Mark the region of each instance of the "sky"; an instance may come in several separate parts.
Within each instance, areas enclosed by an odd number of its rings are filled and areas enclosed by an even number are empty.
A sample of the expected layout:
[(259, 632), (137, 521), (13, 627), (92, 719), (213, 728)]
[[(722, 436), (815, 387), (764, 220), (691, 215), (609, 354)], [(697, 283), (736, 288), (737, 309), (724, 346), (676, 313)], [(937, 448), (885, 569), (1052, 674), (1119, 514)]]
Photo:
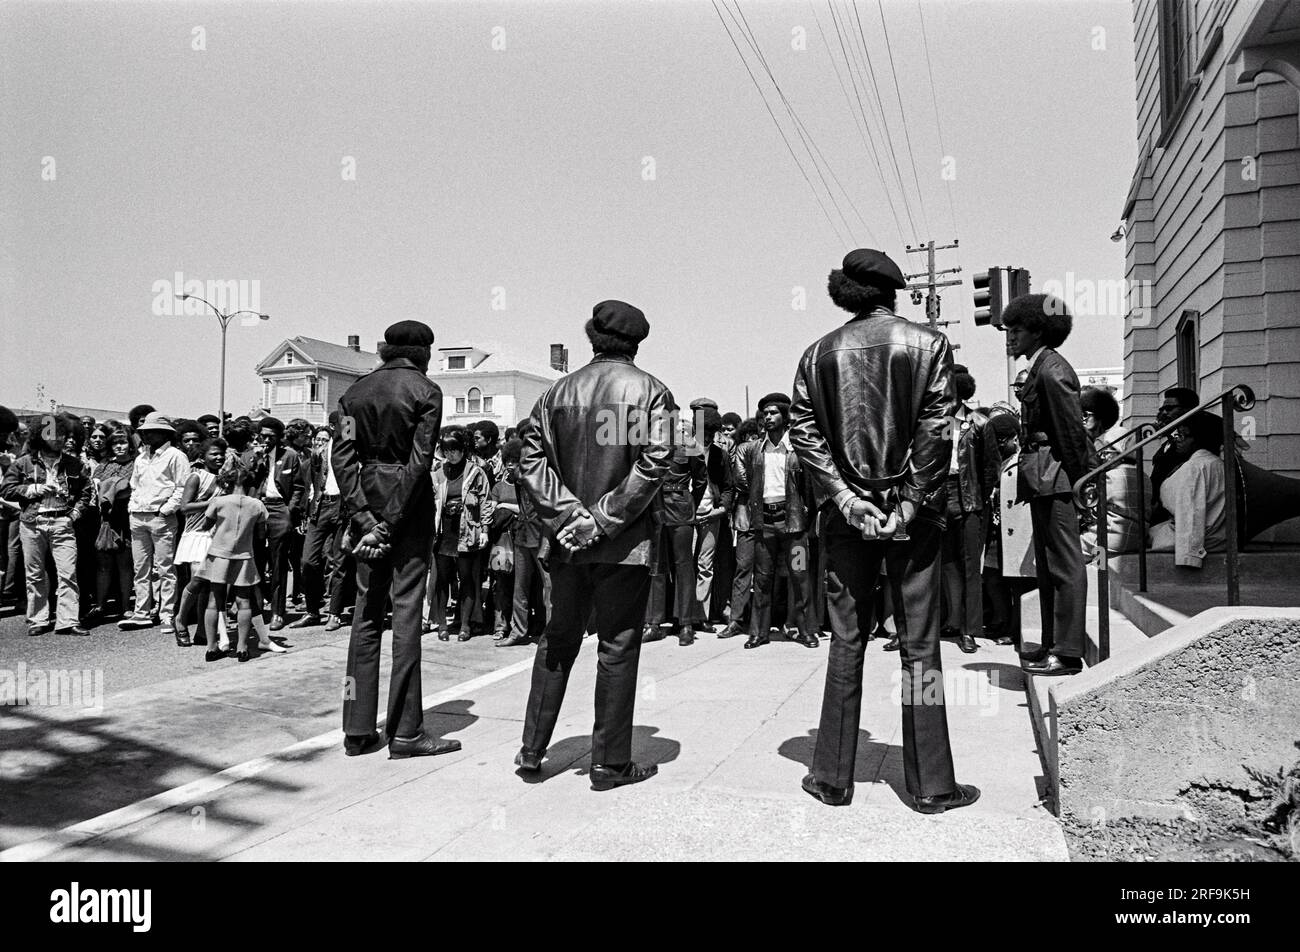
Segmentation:
[[(941, 317), (989, 403), (1005, 394), (1003, 335), (971, 324), (970, 275), (996, 264), (1028, 268), (1036, 291), (1048, 280), (1080, 290), (1124, 278), (1124, 243), (1112, 242), (1136, 159), (1132, 9), (1128, 2), (953, 0), (812, 3), (607, 2), (595, 3), (2, 3), (0, 12), (0, 274), (0, 403), (33, 406), (38, 390), (64, 404), (122, 409), (143, 401), (180, 416), (216, 410), (221, 334), (212, 315), (166, 313), (157, 300), (178, 271), (191, 281), (242, 281), (271, 320), (229, 327), (227, 409), (244, 413), (260, 399), (254, 365), (283, 339), (301, 335), (373, 347), (389, 323), (410, 318), (429, 323), (441, 344), (491, 338), (542, 362), (552, 341), (567, 344), (574, 365), (590, 355), (582, 330), (595, 302), (616, 297), (641, 307), (652, 326), (637, 363), (664, 380), (682, 403), (704, 394), (737, 411), (771, 390), (788, 391), (802, 349), (848, 318), (827, 300), (825, 278), (851, 247), (882, 247), (910, 273), (926, 266), (905, 244), (960, 242), (936, 258), (966, 283), (944, 290)], [(1081, 369), (1122, 364), (1122, 315), (1082, 307), (1063, 353)], [(925, 311), (902, 298), (900, 313), (921, 321)], [(802, 124), (796, 130), (772, 79)]]

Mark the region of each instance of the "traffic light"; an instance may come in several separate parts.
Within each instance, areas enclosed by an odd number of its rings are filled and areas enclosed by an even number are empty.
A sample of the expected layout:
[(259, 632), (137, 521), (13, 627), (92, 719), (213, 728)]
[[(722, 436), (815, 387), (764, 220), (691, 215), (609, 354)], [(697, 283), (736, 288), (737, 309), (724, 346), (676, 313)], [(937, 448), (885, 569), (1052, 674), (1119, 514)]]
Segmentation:
[(1003, 296), (1003, 269), (994, 267), (987, 271), (975, 274), (973, 278), (974, 288), (974, 318), (976, 326), (1001, 326), (1001, 311), (1004, 303)]
[(1027, 269), (1019, 268), (1010, 268), (1008, 272), (1008, 279), (1009, 293), (1008, 302), (1016, 298), (1030, 293), (1030, 275)]

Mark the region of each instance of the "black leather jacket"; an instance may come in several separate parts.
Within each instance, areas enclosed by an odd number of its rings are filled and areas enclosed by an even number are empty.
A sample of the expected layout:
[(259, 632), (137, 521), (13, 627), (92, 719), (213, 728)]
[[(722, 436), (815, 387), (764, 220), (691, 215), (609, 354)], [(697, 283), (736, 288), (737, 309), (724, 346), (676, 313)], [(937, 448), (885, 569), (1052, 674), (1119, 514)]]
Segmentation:
[(969, 426), (959, 430), (960, 434), (958, 445), (958, 479), (960, 510), (966, 513), (976, 513), (983, 512), (994, 489), (998, 486), (1001, 460), (995, 437), (986, 416), (972, 412), (969, 418)]
[(340, 399), (339, 409), (343, 419), (342, 433), (333, 445), (331, 462), (343, 501), (348, 508), (356, 534), (365, 534), (380, 521), (390, 528), (401, 527), (420, 534), (433, 533), (434, 497), (430, 472), (434, 443), (441, 426), (442, 392), (415, 363), (405, 358), (394, 358), (355, 382)]
[[(743, 444), (738, 455), (735, 469), (737, 498), (747, 507), (748, 528), (758, 532), (763, 526), (765, 448), (769, 442), (766, 433), (760, 439)], [(810, 491), (805, 472), (796, 453), (787, 453), (786, 468), (784, 534), (795, 534), (807, 531), (810, 527), (808, 512)]]
[(834, 500), (845, 488), (878, 503), (890, 504), (889, 492), (893, 488), (916, 505), (942, 509), (940, 495), (952, 454), (948, 422), (955, 408), (950, 345), (942, 334), (878, 308), (869, 316), (855, 318), (811, 345), (800, 360), (794, 384), (790, 440), (812, 482), (818, 503)]
[(648, 564), (654, 527), (648, 510), (657, 495), (673, 454), (677, 407), (670, 391), (661, 381), (635, 366), (629, 358), (604, 354), (552, 384), (539, 399), (531, 414), (531, 427), (525, 440), (519, 469), (549, 535), (553, 536), (569, 521), (576, 507), (586, 507), (600, 527), (605, 537), (588, 549), (572, 554), (561, 546), (552, 547), (552, 560), (585, 563)]

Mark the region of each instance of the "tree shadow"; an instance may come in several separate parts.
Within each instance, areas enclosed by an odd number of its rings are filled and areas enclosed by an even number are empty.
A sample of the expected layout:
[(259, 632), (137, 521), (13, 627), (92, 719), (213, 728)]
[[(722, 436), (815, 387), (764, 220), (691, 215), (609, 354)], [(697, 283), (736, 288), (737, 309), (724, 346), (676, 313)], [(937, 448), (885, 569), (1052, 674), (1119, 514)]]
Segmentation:
[[(911, 804), (911, 797), (906, 788), (903, 770), (903, 752), (901, 746), (893, 745), (874, 739), (870, 732), (864, 729), (859, 729), (853, 776), (854, 784), (886, 782), (903, 803)], [(778, 749), (780, 755), (801, 764), (811, 770), (818, 729), (810, 729), (805, 736), (792, 737), (781, 743)]]
[[(566, 737), (550, 745), (539, 772), (515, 771), (525, 782), (532, 784), (541, 783), (569, 770), (587, 758), (587, 763), (577, 766), (575, 773), (579, 776), (590, 775), (591, 734)], [(660, 729), (656, 727), (639, 725), (633, 727), (632, 750), (633, 759), (640, 763), (666, 764), (674, 760), (680, 755), (681, 746), (679, 742), (670, 738), (656, 736)]]

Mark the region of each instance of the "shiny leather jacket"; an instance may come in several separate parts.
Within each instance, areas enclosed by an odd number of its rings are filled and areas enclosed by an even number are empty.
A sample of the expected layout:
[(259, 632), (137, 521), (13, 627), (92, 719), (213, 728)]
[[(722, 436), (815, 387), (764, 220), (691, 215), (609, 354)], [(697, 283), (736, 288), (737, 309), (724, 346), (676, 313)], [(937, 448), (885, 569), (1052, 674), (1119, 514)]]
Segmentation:
[[(768, 439), (765, 433), (760, 439), (743, 444), (738, 455), (735, 469), (737, 498), (743, 501), (747, 509), (748, 528), (758, 532), (763, 526), (765, 451)], [(804, 532), (811, 528), (808, 515), (810, 487), (791, 440), (792, 451), (786, 454), (786, 476), (785, 495), (786, 509), (783, 532), (788, 535)]]
[(917, 506), (942, 509), (941, 495), (951, 456), (949, 420), (955, 408), (950, 347), (944, 335), (879, 308), (868, 316), (856, 317), (811, 345), (801, 358), (795, 378), (789, 440), (810, 477), (818, 503), (831, 501), (846, 488), (861, 497), (889, 506), (892, 488)]
[(1021, 413), (1022, 431), (1018, 492), (1026, 497), (1070, 494), (1073, 484), (1098, 463), (1095, 449), (1082, 424), (1079, 381), (1071, 365), (1052, 348), (1044, 348), (1030, 368), (1021, 393)]
[(653, 524), (649, 510), (658, 493), (673, 454), (677, 407), (671, 393), (661, 381), (635, 366), (629, 357), (600, 353), (589, 363), (557, 381), (543, 393), (534, 407), (520, 462), (520, 472), (548, 534), (553, 537), (569, 521), (577, 507), (586, 507), (601, 528), (604, 537), (590, 548), (573, 554), (559, 545), (552, 548), (551, 560), (579, 563), (649, 564)]
[(958, 445), (958, 479), (960, 510), (966, 513), (982, 513), (993, 491), (998, 487), (1001, 461), (994, 434), (987, 417), (979, 413), (972, 412), (968, 419), (969, 425), (959, 430), (960, 434)]
[(696, 504), (707, 488), (708, 478), (705, 457), (702, 453), (692, 453), (680, 443), (673, 447), (669, 466), (661, 487), (661, 508), (658, 519), (662, 525), (671, 526), (692, 525), (695, 520)]

